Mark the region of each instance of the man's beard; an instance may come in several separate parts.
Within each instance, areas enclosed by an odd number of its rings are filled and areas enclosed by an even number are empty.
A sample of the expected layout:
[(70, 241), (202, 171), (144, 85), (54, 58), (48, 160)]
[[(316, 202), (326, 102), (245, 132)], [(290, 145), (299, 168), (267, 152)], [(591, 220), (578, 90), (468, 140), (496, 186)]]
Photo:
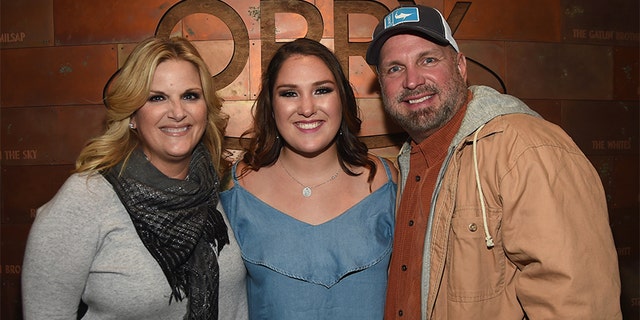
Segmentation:
[[(467, 87), (461, 76), (456, 71), (447, 84), (441, 89), (434, 85), (424, 85), (412, 90), (405, 90), (399, 94), (396, 98), (391, 98), (384, 94), (384, 89), (382, 95), (385, 111), (402, 127), (410, 134), (416, 133), (429, 135), (446, 124), (460, 108), (465, 101), (467, 96)], [(398, 105), (408, 96), (419, 95), (425, 92), (429, 92), (444, 99), (441, 106), (435, 106), (414, 111), (410, 111)]]

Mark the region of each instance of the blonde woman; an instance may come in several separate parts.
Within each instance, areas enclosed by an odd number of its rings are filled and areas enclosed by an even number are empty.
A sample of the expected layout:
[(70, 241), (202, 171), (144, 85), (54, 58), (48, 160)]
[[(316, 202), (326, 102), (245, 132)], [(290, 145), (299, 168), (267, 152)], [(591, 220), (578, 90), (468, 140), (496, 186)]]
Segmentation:
[[(247, 317), (244, 269), (237, 244), (218, 203), (219, 173), (225, 166), (221, 156), (223, 136), (226, 120), (205, 63), (192, 44), (182, 38), (150, 38), (137, 45), (107, 90), (108, 124), (104, 134), (88, 142), (76, 162), (76, 171), (65, 183), (51, 201), (40, 208), (29, 235), (23, 266), (23, 311), (26, 319), (215, 319), (242, 319)], [(78, 315), (78, 307), (82, 303), (84, 314)]]

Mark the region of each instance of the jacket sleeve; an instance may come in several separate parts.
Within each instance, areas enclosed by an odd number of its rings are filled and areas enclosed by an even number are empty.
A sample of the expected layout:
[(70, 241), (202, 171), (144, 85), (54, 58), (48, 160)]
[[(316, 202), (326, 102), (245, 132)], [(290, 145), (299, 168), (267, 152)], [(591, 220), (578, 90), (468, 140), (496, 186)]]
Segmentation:
[(87, 183), (86, 179), (72, 176), (53, 199), (39, 209), (35, 220), (31, 228), (27, 242), (22, 271), (22, 298), (24, 318), (28, 320), (35, 319), (75, 319), (90, 267), (98, 247), (99, 227), (95, 212), (86, 212), (91, 206), (87, 206)]
[(514, 157), (511, 169), (502, 179), (501, 188), (503, 207), (502, 236), (507, 257), (516, 265), (519, 271), (516, 276), (516, 294), (529, 319), (620, 319), (620, 282), (616, 252), (609, 224), (605, 196), (599, 177), (587, 158), (575, 147), (566, 147), (554, 145), (540, 145), (523, 150)]

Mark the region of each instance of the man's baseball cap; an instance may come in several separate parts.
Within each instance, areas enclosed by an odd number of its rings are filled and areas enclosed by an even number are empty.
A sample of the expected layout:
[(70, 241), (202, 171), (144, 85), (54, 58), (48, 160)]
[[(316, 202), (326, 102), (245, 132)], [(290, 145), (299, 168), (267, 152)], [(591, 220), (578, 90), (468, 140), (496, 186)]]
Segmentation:
[(413, 34), (429, 40), (441, 45), (451, 45), (459, 53), (458, 46), (452, 35), (450, 27), (442, 15), (437, 9), (424, 6), (418, 5), (416, 6), (405, 6), (397, 8), (384, 17), (375, 28), (372, 39), (366, 53), (366, 62), (372, 65), (378, 65), (379, 61), (379, 53), (384, 43), (391, 37), (398, 34)]

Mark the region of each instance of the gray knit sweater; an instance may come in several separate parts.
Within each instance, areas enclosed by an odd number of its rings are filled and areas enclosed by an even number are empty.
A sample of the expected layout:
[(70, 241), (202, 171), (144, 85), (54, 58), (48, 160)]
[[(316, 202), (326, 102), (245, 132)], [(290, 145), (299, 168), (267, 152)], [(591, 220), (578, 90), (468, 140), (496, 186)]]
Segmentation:
[[(86, 176), (74, 173), (64, 184), (53, 199), (39, 209), (29, 235), (23, 264), (22, 277), (23, 312), (26, 320), (37, 319), (75, 319), (80, 299), (90, 307), (83, 319), (182, 319), (186, 312), (186, 300), (169, 302), (171, 289), (160, 267), (141, 242), (127, 212), (110, 185), (101, 175)], [(246, 273), (233, 232), (229, 229), (230, 245), (225, 245), (219, 256), (220, 273), (219, 320), (248, 319), (247, 311), (245, 279)]]

